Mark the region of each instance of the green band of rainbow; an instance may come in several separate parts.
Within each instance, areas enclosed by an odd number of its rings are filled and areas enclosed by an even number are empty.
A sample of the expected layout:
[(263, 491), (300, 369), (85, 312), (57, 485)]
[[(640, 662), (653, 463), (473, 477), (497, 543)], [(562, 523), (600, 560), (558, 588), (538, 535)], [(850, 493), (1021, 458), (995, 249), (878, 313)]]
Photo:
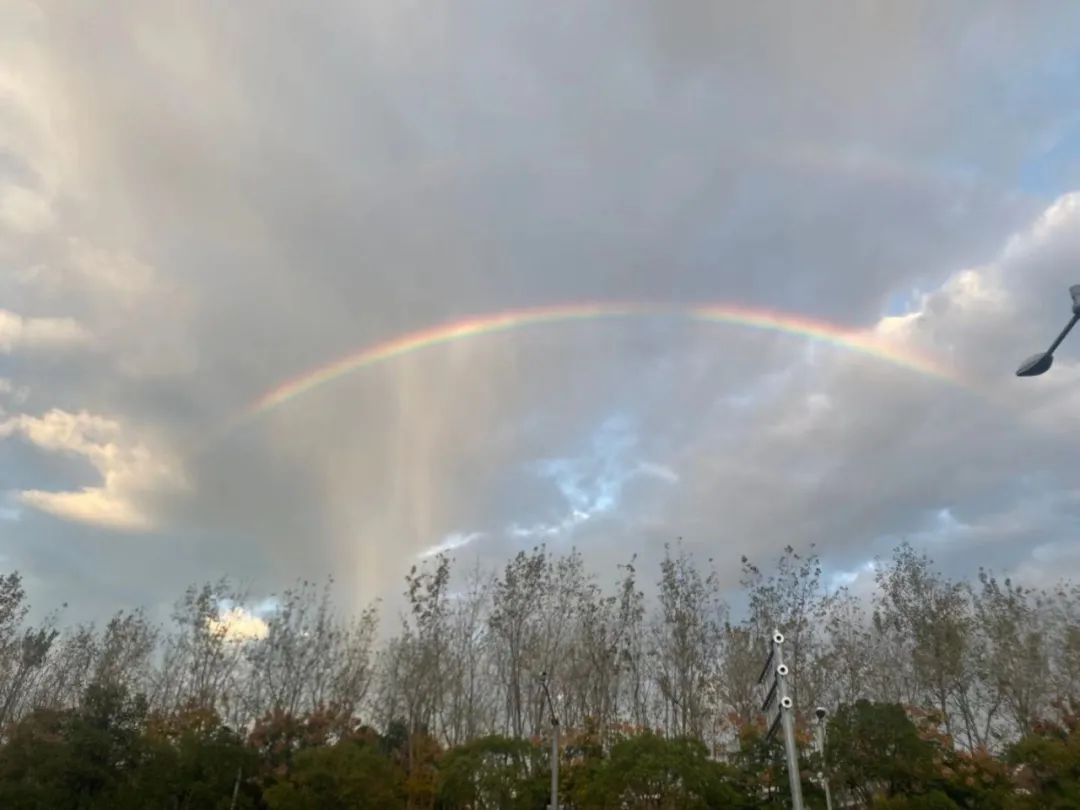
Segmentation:
[(885, 340), (869, 330), (856, 330), (796, 315), (724, 304), (683, 307), (635, 303), (578, 303), (507, 311), (472, 317), (405, 334), (347, 355), (288, 380), (263, 394), (248, 407), (239, 421), (256, 417), (306, 393), (352, 372), (421, 350), (467, 338), (504, 332), (529, 326), (577, 321), (650, 316), (672, 316), (695, 321), (719, 323), (785, 333), (827, 343), (864, 354), (918, 373), (953, 381), (956, 377), (939, 363), (906, 347)]

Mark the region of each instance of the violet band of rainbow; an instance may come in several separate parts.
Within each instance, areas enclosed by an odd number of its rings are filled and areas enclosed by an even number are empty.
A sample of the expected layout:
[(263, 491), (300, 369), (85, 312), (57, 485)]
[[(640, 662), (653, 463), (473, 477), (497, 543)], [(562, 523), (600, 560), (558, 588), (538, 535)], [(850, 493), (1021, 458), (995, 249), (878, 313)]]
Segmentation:
[(935, 359), (896, 342), (886, 340), (871, 330), (855, 329), (795, 314), (727, 304), (681, 306), (640, 303), (573, 303), (560, 305), (510, 310), (470, 317), (403, 334), (358, 350), (292, 377), (261, 395), (244, 410), (238, 421), (247, 421), (317, 388), (349, 374), (415, 352), (465, 339), (500, 333), (531, 326), (570, 322), (639, 317), (670, 316), (694, 321), (723, 324), (784, 333), (826, 343), (873, 357), (914, 372), (957, 383), (956, 376)]

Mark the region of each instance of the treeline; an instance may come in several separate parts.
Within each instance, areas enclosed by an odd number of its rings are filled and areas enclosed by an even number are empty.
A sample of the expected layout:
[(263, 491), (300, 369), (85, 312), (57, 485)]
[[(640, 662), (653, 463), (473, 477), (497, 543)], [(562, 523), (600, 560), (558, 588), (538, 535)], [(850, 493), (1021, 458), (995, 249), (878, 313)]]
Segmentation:
[[(249, 598), (226, 581), (190, 588), (177, 603), (170, 624), (157, 626), (140, 611), (119, 613), (103, 626), (60, 627), (57, 615), (30, 626), (27, 599), (18, 573), (0, 577), (0, 807), (281, 808), (304, 807), (541, 808), (547, 803), (549, 721), (538, 676), (546, 672), (563, 731), (561, 783), (567, 808), (783, 806), (788, 788), (775, 743), (764, 741), (757, 680), (773, 628), (782, 629), (798, 715), (807, 803), (824, 807), (820, 774), (827, 774), (837, 807), (1080, 807), (1080, 743), (1075, 706), (1080, 686), (1080, 590), (1069, 583), (1034, 591), (981, 570), (974, 581), (952, 581), (906, 544), (875, 567), (876, 586), (870, 598), (826, 588), (818, 558), (788, 549), (767, 568), (743, 559), (738, 615), (730, 609), (714, 568), (670, 547), (647, 599), (640, 573), (631, 561), (605, 587), (576, 554), (555, 555), (543, 547), (517, 554), (500, 572), (456, 572), (445, 555), (405, 576), (406, 609), (382, 635), (375, 606), (351, 618), (334, 608), (330, 587), (303, 582), (267, 603), (261, 619), (251, 614)], [(813, 709), (820, 704), (830, 710), (824, 759), (814, 744)]]

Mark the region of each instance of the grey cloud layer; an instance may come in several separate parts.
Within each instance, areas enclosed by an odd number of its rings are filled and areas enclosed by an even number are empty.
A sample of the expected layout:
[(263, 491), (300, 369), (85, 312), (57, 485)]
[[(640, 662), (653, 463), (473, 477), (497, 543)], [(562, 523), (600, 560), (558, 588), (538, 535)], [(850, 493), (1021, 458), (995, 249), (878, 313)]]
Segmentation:
[[(1011, 367), (1048, 338), (1078, 254), (1074, 204), (1038, 220), (1064, 186), (1018, 180), (1070, 141), (1079, 86), (1070, 53), (1080, 27), (1072, 12), (932, 5), (858, 14), (842, 3), (815, 14), (723, 10), (711, 3), (519, 10), (500, 4), (188, 5), (182, 13), (135, 1), (101, 11), (16, 5), (6, 29), (0, 105), (13, 125), (0, 146), (0, 248), (4, 317), (25, 326), (38, 317), (67, 319), (95, 337), (93, 352), (0, 357), (8, 424), (29, 425), (55, 411), (115, 424), (119, 459), (143, 449), (167, 475), (144, 476), (123, 501), (154, 529), (119, 539), (31, 513), (0, 523), (5, 559), (61, 591), (79, 587), (65, 552), (122, 580), (131, 560), (164, 562), (128, 593), (153, 602), (196, 572), (230, 571), (268, 584), (332, 570), (364, 597), (393, 590), (416, 554), (452, 535), (483, 535), (458, 551), (496, 560), (529, 539), (517, 529), (563, 525), (575, 508), (613, 501), (552, 542), (578, 545), (604, 565), (680, 534), (719, 558), (814, 540), (840, 565), (856, 565), (902, 534), (922, 537), (960, 568), (975, 547), (982, 561), (1043, 571), (1073, 530), (1075, 479), (1070, 466), (1074, 369), (1066, 360), (1048, 380), (1018, 388)], [(586, 299), (738, 301), (871, 328), (896, 297), (909, 299), (915, 316), (896, 327), (913, 343), (949, 358), (974, 379), (973, 390), (947, 386), (831, 348), (732, 328), (630, 322), (541, 328), (434, 349), (334, 383), (222, 438), (218, 430), (265, 388), (360, 346), (469, 313)], [(108, 490), (108, 466), (37, 458), (17, 428), (20, 464), (0, 462), (9, 492)], [(602, 426), (622, 418), (629, 448), (606, 460)], [(1055, 157), (1059, 183), (1080, 182), (1075, 159)], [(645, 464), (671, 470), (678, 480), (630, 473)]]

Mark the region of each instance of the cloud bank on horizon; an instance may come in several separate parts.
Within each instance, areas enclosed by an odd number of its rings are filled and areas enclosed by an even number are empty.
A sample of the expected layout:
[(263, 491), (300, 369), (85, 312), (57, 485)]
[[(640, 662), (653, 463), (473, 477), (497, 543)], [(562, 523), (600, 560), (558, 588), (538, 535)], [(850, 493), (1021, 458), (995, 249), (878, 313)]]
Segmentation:
[[(867, 561), (907, 537), (959, 574), (987, 564), (1039, 584), (1078, 574), (1080, 350), (1065, 344), (1051, 373), (1034, 381), (1012, 377), (1017, 362), (1046, 344), (1068, 316), (1068, 284), (1080, 282), (1080, 11), (1038, 4), (771, 5), (767, 8), (619, 2), (572, 10), (485, 3), (188, 4), (183, 10), (130, 1), (99, 9), (15, 0), (0, 13), (0, 568), (24, 571), (37, 604), (80, 604), (87, 614), (171, 600), (189, 582), (231, 573), (270, 590), (297, 577), (333, 575), (362, 601), (397, 592), (410, 564), (441, 549), (489, 565), (534, 542), (579, 549), (601, 570), (636, 555), (651, 562), (674, 537), (721, 562), (816, 542), (837, 583), (873, 575)], [(499, 313), (571, 313), (582, 304), (724, 309), (728, 324), (683, 317), (561, 317), (530, 328), (475, 328), (468, 339), (440, 328)], [(960, 385), (852, 347), (855, 342), (949, 372)], [(731, 313), (768, 312), (791, 328), (746, 329)], [(231, 431), (223, 430), (254, 403), (292, 398)], [(817, 339), (794, 324), (816, 324), (850, 341)]]

